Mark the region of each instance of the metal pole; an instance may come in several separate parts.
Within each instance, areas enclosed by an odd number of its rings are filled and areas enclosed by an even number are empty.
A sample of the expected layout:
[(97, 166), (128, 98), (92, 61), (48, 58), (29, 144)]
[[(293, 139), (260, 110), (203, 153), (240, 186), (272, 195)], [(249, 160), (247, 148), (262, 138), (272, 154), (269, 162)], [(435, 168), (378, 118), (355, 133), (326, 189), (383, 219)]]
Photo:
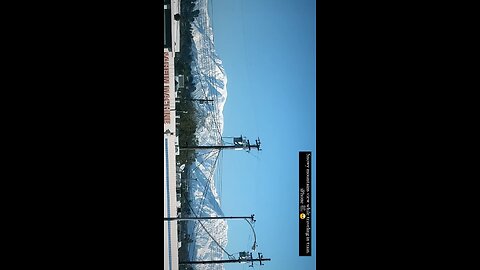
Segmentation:
[(164, 221), (171, 221), (188, 220), (198, 220), (217, 219), (249, 219), (253, 220), (254, 216), (255, 215), (250, 215), (252, 216), (248, 216), (234, 217), (236, 216), (228, 217), (164, 217)]
[(235, 146), (236, 145), (228, 146), (221, 145), (217, 146), (190, 146), (180, 147), (180, 150), (193, 150), (210, 149), (233, 149), (237, 148), (239, 149), (243, 149), (243, 147)]
[(268, 261), (272, 260), (268, 258), (267, 259), (261, 258), (259, 259), (252, 259), (244, 260), (240, 259), (232, 260), (219, 260), (201, 261), (181, 261), (180, 260), (179, 265), (190, 264), (217, 264), (228, 263), (232, 263), (239, 262), (237, 263), (248, 262), (257, 262)]

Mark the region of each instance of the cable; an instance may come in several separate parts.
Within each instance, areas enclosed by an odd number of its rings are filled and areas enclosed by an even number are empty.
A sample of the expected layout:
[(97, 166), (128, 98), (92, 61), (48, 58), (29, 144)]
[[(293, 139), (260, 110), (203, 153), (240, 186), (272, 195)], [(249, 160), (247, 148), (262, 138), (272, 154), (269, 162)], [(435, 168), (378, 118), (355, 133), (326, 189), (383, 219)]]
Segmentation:
[[(197, 220), (205, 231), (211, 238), (229, 257), (233, 256), (233, 255), (226, 251), (215, 239), (205, 227), (201, 221), (202, 220)], [(195, 212), (189, 201), (187, 199), (187, 203), (195, 217), (199, 217), (198, 216)]]
[[(211, 181), (211, 179), (213, 175), (214, 174), (210, 173), (210, 177), (206, 176), (205, 173), (204, 174), (202, 170), (202, 172), (207, 179), (207, 182), (205, 183), (205, 187), (203, 192), (201, 205), (200, 206), (201, 212), (203, 212), (203, 204), (208, 190), (207, 189)], [(218, 159), (218, 155), (217, 155), (213, 165), (212, 168), (213, 170), (215, 167), (216, 162)], [(200, 164), (201, 164), (208, 160), (206, 159), (204, 159)], [(197, 165), (194, 170), (198, 168), (198, 165)], [(214, 153), (214, 151), (211, 151), (211, 153)], [(194, 230), (196, 226), (195, 224), (194, 228)]]
[[(200, 209), (200, 214), (203, 214), (203, 207), (206, 196), (208, 193), (208, 189), (207, 189), (210, 185), (211, 181), (213, 177), (213, 173), (210, 173), (210, 177), (206, 178), (209, 180), (205, 183), (205, 186), (202, 197), (202, 201), (201, 201), (199, 209)], [(213, 164), (212, 169), (213, 171), (215, 168), (215, 166), (218, 160), (218, 154), (217, 157), (214, 162), (214, 166)]]

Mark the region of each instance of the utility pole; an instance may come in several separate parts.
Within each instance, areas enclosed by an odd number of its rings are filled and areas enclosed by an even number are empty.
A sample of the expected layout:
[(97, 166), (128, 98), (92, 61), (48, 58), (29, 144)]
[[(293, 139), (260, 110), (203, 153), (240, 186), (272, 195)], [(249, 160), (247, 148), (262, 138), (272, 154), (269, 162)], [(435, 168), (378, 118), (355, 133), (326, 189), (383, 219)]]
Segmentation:
[(250, 257), (236, 259), (222, 260), (218, 260), (198, 261), (181, 261), (180, 260), (179, 265), (193, 264), (213, 264), (234, 263), (243, 263), (247, 262), (251, 263), (250, 267), (253, 267), (253, 263), (256, 262), (260, 262), (260, 265), (265, 265), (261, 262), (265, 261), (269, 261), (272, 259), (268, 258), (263, 258), (263, 254), (262, 256), (261, 253), (258, 253), (259, 258), (255, 259), (251, 258), (251, 254), (250, 253)]
[(220, 219), (251, 219), (253, 223), (254, 222), (255, 222), (254, 218), (254, 214), (250, 215), (252, 216), (239, 216), (221, 217), (164, 217), (164, 221), (171, 221), (190, 220), (201, 220)]
[(244, 137), (240, 136), (241, 137), (234, 137), (233, 140), (233, 145), (225, 145), (223, 144), (219, 145), (197, 146), (186, 146), (180, 147), (180, 150), (196, 150), (215, 149), (224, 150), (222, 149), (244, 150), (249, 151), (253, 148), (255, 148), (259, 151), (261, 151), (260, 147), (261, 143), (259, 138), (255, 140), (255, 144), (251, 144), (249, 140)]
[(187, 99), (185, 100), (193, 101), (197, 101), (201, 103), (209, 102), (213, 102), (215, 100), (211, 99)]
[(208, 102), (212, 102), (215, 100), (211, 99), (194, 99), (186, 98), (182, 99), (178, 98), (175, 100), (181, 100), (196, 101), (202, 103)]

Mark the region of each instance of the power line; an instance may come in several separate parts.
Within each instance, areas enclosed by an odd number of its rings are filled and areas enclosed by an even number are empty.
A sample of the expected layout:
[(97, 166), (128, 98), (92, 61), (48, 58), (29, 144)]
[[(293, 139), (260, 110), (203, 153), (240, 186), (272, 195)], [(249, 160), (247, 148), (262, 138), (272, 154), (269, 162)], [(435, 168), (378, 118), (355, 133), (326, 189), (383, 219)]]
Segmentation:
[[(200, 214), (204, 213), (203, 212), (203, 207), (206, 196), (208, 192), (207, 186), (208, 187), (209, 187), (212, 179), (213, 179), (213, 173), (211, 172), (207, 182), (205, 184), (205, 188), (203, 193), (202, 200), (200, 206)], [(217, 156), (212, 167), (212, 170), (216, 169), (215, 168), (215, 166), (218, 160), (218, 156), (220, 155), (217, 155)]]
[[(230, 257), (233, 255), (229, 253), (216, 241), (216, 240), (208, 231), (200, 220), (198, 220), (198, 224), (199, 222), (200, 224), (205, 231), (216, 244)], [(195, 212), (195, 211), (188, 200), (187, 199), (187, 203), (195, 217), (199, 217), (198, 216)]]

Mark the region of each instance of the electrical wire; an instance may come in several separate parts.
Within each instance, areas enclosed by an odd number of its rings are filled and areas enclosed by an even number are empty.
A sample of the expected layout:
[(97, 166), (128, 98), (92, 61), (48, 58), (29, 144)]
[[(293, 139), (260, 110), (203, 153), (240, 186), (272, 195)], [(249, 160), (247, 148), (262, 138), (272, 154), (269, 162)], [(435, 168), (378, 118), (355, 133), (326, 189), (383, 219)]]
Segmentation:
[[(231, 254), (222, 247), (218, 242), (210, 233), (205, 227), (201, 221), (202, 220), (196, 220), (202, 227), (205, 231), (210, 237), (217, 245), (217, 246), (221, 248), (223, 252), (227, 254), (230, 257), (234, 256)], [(188, 205), (195, 217), (199, 217), (193, 208), (188, 200), (187, 199), (187, 203)]]

